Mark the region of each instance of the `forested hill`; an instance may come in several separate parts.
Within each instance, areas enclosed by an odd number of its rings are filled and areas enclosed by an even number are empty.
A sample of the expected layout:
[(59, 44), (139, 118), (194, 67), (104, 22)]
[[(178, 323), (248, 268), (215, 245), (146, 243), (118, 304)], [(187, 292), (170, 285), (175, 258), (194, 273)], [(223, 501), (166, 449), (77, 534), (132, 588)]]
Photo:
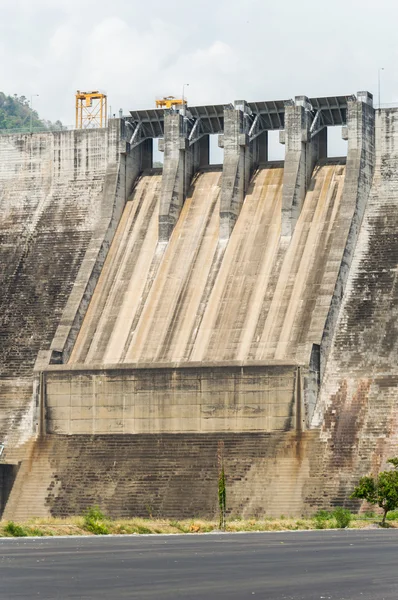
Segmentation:
[(24, 96), (19, 97), (15, 94), (12, 96), (8, 96), (0, 91), (0, 130), (29, 130), (31, 123), (31, 113), (32, 115), (32, 126), (33, 130), (62, 129), (62, 124), (59, 120), (54, 123), (40, 118), (38, 114), (35, 110), (31, 111), (29, 104), (29, 100)]

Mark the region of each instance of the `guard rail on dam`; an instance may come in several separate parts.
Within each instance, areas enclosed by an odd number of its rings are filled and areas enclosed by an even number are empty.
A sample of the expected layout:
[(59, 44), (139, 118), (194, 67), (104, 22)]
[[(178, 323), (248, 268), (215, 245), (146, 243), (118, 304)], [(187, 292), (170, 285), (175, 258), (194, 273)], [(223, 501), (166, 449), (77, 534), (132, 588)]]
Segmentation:
[[(236, 513), (296, 514), (347, 499), (350, 484), (342, 485), (340, 470), (349, 483), (389, 450), (376, 441), (387, 429), (391, 437), (394, 396), (391, 386), (382, 406), (390, 405), (390, 425), (369, 418), (372, 378), (363, 379), (369, 364), (374, 371), (370, 340), (359, 361), (354, 345), (366, 327), (367, 304), (354, 280), (359, 270), (366, 275), (374, 210), (382, 228), (384, 201), (394, 205), (394, 178), (387, 166), (395, 151), (396, 109), (379, 110), (378, 144), (375, 151), (375, 114), (370, 93), (362, 92), (356, 96), (249, 103), (239, 100), (235, 105), (190, 107), (185, 115), (175, 111), (133, 111), (125, 121), (113, 120), (108, 131), (47, 134), (39, 140), (51, 150), (33, 150), (39, 136), (0, 137), (0, 145), (10, 166), (8, 189), (2, 180), (2, 204), (7, 207), (32, 188), (41, 196), (40, 215), (51, 231), (57, 222), (54, 254), (44, 250), (36, 207), (28, 218), (30, 233), (19, 255), (10, 242), (20, 235), (13, 214), (2, 222), (1, 260), (12, 257), (2, 309), (9, 327), (1, 384), (0, 432), (7, 448), (0, 459), (7, 466), (23, 460), (4, 513), (8, 519), (34, 514), (69, 514), (99, 500), (110, 514), (146, 514), (145, 505), (166, 516), (211, 515), (216, 509), (217, 441), (225, 441), (230, 510)], [(329, 159), (326, 150), (327, 126), (340, 125), (348, 145), (347, 159)], [(267, 131), (278, 128), (285, 147), (285, 162), (268, 162)], [(65, 215), (74, 218), (73, 206), (79, 206), (86, 218), (84, 243), (78, 242), (65, 227)], [(225, 154), (222, 167), (209, 165), (209, 135), (217, 133)], [(153, 138), (160, 138), (164, 156), (164, 170), (151, 169)], [(101, 160), (95, 158), (88, 141), (102, 135)], [(198, 490), (182, 508), (178, 497), (185, 486)], [(365, 289), (385, 273), (379, 261)], [(58, 275), (50, 289), (45, 275), (52, 267)], [(348, 381), (346, 364), (361, 364)], [(373, 313), (374, 328), (386, 312)], [(383, 238), (383, 253), (396, 242)], [(77, 201), (81, 185), (87, 200)], [(361, 446), (361, 463), (352, 458)], [(34, 443), (34, 423), (41, 434)], [(18, 330), (19, 344), (10, 336)], [(42, 314), (41, 326), (33, 319)]]

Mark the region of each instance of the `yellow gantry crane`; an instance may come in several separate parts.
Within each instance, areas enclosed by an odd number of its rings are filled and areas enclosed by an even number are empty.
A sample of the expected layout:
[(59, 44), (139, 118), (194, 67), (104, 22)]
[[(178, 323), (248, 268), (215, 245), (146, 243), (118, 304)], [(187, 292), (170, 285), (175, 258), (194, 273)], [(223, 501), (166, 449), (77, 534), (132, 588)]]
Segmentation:
[(76, 128), (81, 129), (101, 127), (105, 127), (107, 120), (107, 96), (103, 93), (96, 91), (85, 92), (78, 90), (76, 93)]
[(161, 108), (170, 109), (175, 106), (187, 106), (187, 101), (184, 97), (184, 99), (180, 99), (176, 98), (173, 96), (168, 96), (160, 99), (156, 99), (156, 108)]

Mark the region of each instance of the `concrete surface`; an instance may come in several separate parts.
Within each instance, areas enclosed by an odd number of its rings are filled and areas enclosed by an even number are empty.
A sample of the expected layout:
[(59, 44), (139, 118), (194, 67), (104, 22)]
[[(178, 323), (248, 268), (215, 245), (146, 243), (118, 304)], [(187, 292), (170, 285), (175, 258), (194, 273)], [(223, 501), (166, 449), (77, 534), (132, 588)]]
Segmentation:
[(220, 221), (219, 234), (221, 239), (228, 240), (234, 227), (242, 206), (251, 176), (253, 164), (253, 157), (249, 142), (249, 137), (245, 129), (244, 114), (246, 103), (235, 103), (235, 107), (224, 107), (224, 134), (218, 139), (224, 150), (223, 171), (220, 207)]
[[(200, 517), (216, 519), (218, 512), (217, 488), (218, 484), (217, 456), (219, 443), (223, 442), (228, 515), (241, 515), (246, 518), (268, 516), (313, 514), (321, 503), (330, 502), (330, 498), (323, 495), (323, 488), (318, 479), (312, 490), (310, 475), (319, 476), (317, 457), (322, 451), (315, 443), (319, 437), (318, 431), (299, 432), (292, 430), (267, 433), (252, 432), (228, 433), (219, 432), (207, 433), (89, 434), (64, 435), (48, 434), (37, 441), (27, 459), (22, 462), (3, 516), (7, 520), (25, 520), (33, 516), (56, 516), (65, 517), (83, 513), (89, 507), (99, 503), (106, 514), (114, 518), (122, 518), (134, 515), (145, 517), (149, 514), (172, 519)], [(306, 502), (307, 494), (312, 497)]]
[(0, 540), (0, 569), (1, 579), (0, 598), (6, 600), (39, 598), (46, 600), (77, 598), (84, 600), (135, 598), (153, 600), (174, 600), (178, 598), (185, 600), (240, 600), (258, 598), (269, 600), (396, 600), (398, 587), (396, 567), (398, 556), (398, 531), (369, 531), (361, 532), (341, 531), (337, 532), (307, 532), (190, 536), (168, 536), (108, 538)]
[(158, 242), (157, 215), (159, 200), (156, 184), (150, 177), (141, 180), (121, 222), (94, 296), (69, 362), (91, 364), (129, 362), (140, 360), (155, 361), (163, 354), (163, 361), (183, 356), (196, 328), (209, 287), (214, 278), (213, 271), (217, 272), (217, 256), (223, 251), (218, 249), (218, 232), (220, 183), (221, 169), (214, 169), (200, 175), (183, 207), (182, 212), (169, 243)]
[(292, 235), (300, 213), (316, 162), (327, 157), (327, 128), (322, 129), (316, 136), (311, 137), (310, 130), (312, 118), (308, 111), (309, 99), (304, 96), (297, 96), (294, 103), (285, 106), (285, 129), (284, 133), (285, 153), (285, 165), (283, 183), (282, 214), (282, 223), (281, 232), (283, 237), (288, 240)]
[(195, 181), (192, 193), (185, 203), (168, 245), (156, 241), (156, 228), (148, 212), (156, 206), (155, 188), (142, 179), (125, 212), (69, 362), (91, 364), (143, 363), (242, 360), (292, 360), (309, 361), (313, 343), (320, 343), (344, 250), (354, 206), (347, 207), (343, 193), (345, 171), (344, 160), (333, 160), (317, 166), (289, 247), (280, 238), (283, 165), (275, 164), (259, 169), (252, 182), (229, 241), (218, 241), (219, 221), (220, 172), (216, 169), (201, 173)]
[(0, 442), (5, 442), (8, 448), (15, 448), (31, 437), (34, 431), (33, 388), (32, 383), (33, 367), (40, 351), (48, 352), (51, 343), (94, 233), (112, 210), (114, 198), (104, 195), (105, 179), (113, 181), (114, 197), (118, 175), (118, 162), (121, 150), (120, 121), (111, 122), (109, 129), (5, 135), (0, 137), (0, 388)]
[[(327, 494), (332, 494), (340, 501), (346, 497), (360, 476), (383, 469), (387, 458), (398, 455), (398, 411), (397, 394), (398, 370), (396, 357), (398, 350), (398, 333), (396, 325), (398, 317), (398, 295), (397, 278), (398, 256), (398, 173), (396, 167), (398, 159), (398, 109), (376, 111), (376, 162), (370, 197), (366, 207), (344, 296), (335, 328), (321, 390), (312, 425), (321, 428), (320, 437), (326, 448), (319, 456), (318, 472), (333, 470), (336, 475), (322, 486)], [(319, 485), (319, 479), (314, 479), (314, 489)]]
[(296, 407), (297, 367), (277, 365), (261, 366), (206, 366), (202, 364), (188, 368), (189, 364), (182, 368), (144, 368), (119, 370), (77, 371), (45, 372), (46, 432), (62, 434), (151, 433), (170, 433), (243, 431), (286, 431), (295, 427)]

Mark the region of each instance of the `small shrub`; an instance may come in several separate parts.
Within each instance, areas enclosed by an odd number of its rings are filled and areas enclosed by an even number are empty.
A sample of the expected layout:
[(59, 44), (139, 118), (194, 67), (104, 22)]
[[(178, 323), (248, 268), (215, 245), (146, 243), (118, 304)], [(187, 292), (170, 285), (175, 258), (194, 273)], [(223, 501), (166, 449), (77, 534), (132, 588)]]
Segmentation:
[(315, 529), (325, 529), (329, 528), (329, 521), (332, 517), (332, 516), (328, 511), (322, 510), (318, 510), (313, 517), (313, 521)]
[(28, 535), (27, 531), (22, 526), (18, 525), (12, 521), (9, 521), (4, 528), (4, 532), (13, 537), (27, 537)]
[[(398, 520), (398, 511), (396, 510), (389, 512), (386, 517), (387, 520)], [(374, 516), (376, 516), (375, 514)]]
[(325, 520), (331, 519), (333, 515), (329, 511), (323, 510), (319, 510), (315, 513), (314, 517), (319, 518)]
[(315, 529), (327, 529), (328, 527), (328, 520), (326, 519), (324, 519), (318, 516), (314, 516), (313, 519), (313, 521)]
[(88, 531), (96, 535), (107, 535), (109, 534), (109, 530), (107, 526), (103, 523), (99, 522), (89, 522), (91, 523), (86, 523), (85, 527), (86, 531)]
[(99, 507), (99, 506), (95, 505), (95, 506), (88, 508), (84, 516), (86, 521), (88, 519), (92, 520), (103, 521), (104, 521), (106, 517)]
[(334, 510), (333, 515), (334, 518), (336, 522), (337, 528), (344, 528), (348, 527), (351, 521), (352, 516), (350, 511), (347, 509), (340, 507), (339, 507)]
[(105, 520), (105, 516), (97, 505), (89, 508), (86, 512), (84, 516), (84, 524), (83, 526), (85, 530), (96, 535), (109, 535), (109, 529), (103, 521)]

